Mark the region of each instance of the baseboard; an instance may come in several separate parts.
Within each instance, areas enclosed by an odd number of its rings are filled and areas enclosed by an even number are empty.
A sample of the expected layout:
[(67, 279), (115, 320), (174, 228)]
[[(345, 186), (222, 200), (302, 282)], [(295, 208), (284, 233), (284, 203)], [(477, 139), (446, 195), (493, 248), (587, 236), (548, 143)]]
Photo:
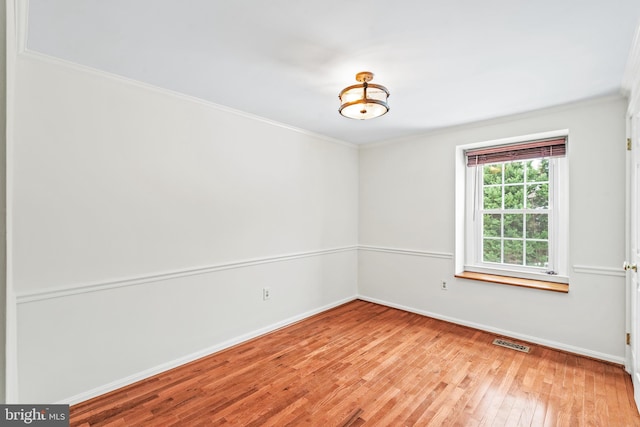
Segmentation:
[(177, 359), (156, 366), (123, 378), (56, 402), (56, 404), (66, 404), (73, 405), (99, 396), (148, 378), (207, 356), (269, 333), (281, 328), (292, 324), (344, 304), (359, 299), (355, 295), (283, 320), (267, 326), (239, 336)]
[(444, 321), (488, 332), (507, 337), (541, 345), (547, 347), (574, 354), (608, 362), (623, 366), (625, 365), (625, 358), (590, 350), (536, 337), (472, 322), (451, 317), (394, 303), (365, 296), (359, 294), (358, 299), (414, 313)]
[(185, 356), (159, 365), (62, 400), (56, 403), (73, 405), (99, 396), (199, 359), (266, 334), (357, 299), (374, 303), (461, 325), (511, 338), (529, 342), (571, 353), (620, 365), (624, 365), (624, 358), (594, 351), (532, 336), (463, 320), (382, 300), (361, 295), (343, 299), (272, 324)]

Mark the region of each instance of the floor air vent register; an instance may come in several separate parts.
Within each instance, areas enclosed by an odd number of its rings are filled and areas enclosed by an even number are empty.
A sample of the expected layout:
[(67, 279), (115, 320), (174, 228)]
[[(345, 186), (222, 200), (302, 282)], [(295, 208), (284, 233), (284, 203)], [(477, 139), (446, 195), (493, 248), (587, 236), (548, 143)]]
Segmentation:
[(518, 351), (526, 353), (529, 353), (530, 349), (530, 347), (518, 344), (508, 341), (501, 339), (494, 339), (493, 344)]

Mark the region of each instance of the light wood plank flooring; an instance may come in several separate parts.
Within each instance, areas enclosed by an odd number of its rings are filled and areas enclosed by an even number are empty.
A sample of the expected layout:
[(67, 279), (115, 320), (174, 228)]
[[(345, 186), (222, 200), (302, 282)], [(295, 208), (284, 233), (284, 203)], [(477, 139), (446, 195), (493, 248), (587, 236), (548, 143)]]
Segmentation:
[(640, 418), (633, 402), (630, 378), (621, 367), (533, 345), (529, 354), (491, 345), (495, 335), (363, 301), (354, 301), (288, 327), (86, 402), (71, 406), (71, 426), (195, 426), (206, 425), (253, 426), (499, 426), (640, 426)]

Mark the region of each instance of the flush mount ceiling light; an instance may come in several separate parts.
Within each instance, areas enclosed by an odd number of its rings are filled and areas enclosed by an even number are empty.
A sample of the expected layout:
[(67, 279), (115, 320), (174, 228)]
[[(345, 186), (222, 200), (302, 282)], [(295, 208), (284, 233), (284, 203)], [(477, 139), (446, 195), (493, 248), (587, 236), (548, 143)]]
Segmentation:
[(373, 78), (373, 73), (369, 72), (361, 72), (356, 74), (356, 79), (360, 84), (349, 86), (341, 91), (339, 97), (341, 104), (339, 110), (340, 114), (349, 118), (362, 120), (374, 118), (381, 116), (389, 111), (389, 107), (387, 103), (389, 92), (384, 86), (376, 84), (369, 83)]

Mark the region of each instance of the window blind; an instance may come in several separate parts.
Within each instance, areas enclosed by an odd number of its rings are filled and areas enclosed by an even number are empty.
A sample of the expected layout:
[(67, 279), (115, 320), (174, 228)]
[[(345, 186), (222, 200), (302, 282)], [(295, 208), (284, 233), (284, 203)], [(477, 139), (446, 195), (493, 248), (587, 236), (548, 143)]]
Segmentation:
[(526, 160), (537, 158), (563, 157), (566, 156), (566, 137), (557, 138), (542, 140), (531, 141), (520, 143), (467, 150), (465, 153), (467, 160), (467, 166), (472, 166), (511, 161)]

